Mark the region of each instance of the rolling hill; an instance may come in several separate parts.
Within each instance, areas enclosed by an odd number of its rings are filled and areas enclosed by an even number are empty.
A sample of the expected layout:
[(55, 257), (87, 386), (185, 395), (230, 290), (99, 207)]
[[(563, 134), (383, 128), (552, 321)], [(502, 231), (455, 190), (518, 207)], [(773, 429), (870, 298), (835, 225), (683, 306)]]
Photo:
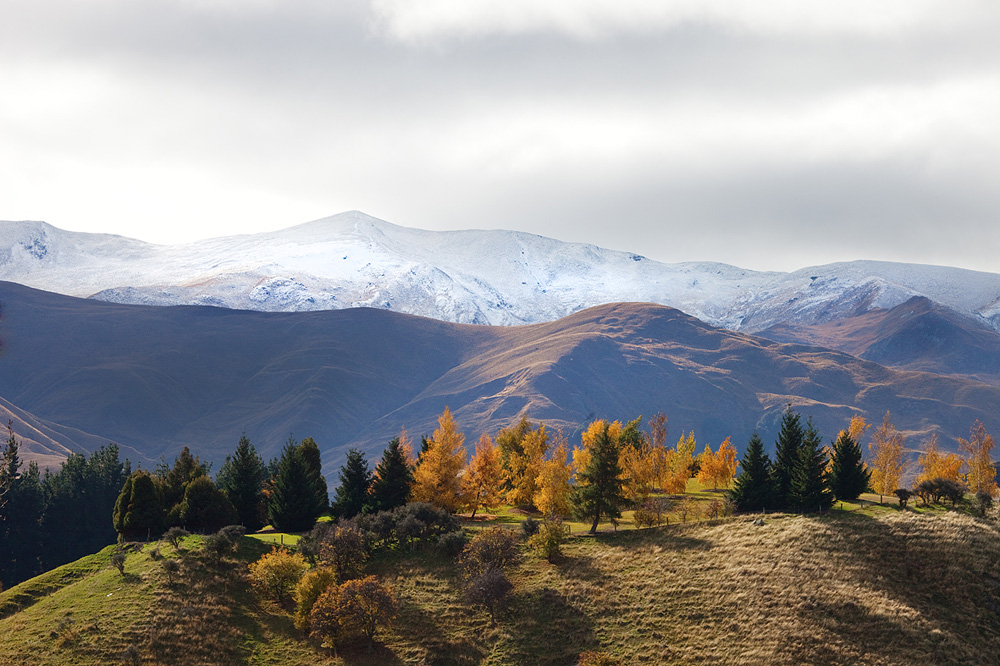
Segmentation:
[(269, 313), (194, 306), (162, 307), (123, 305), (52, 294), (9, 283), (0, 283), (1, 396), (37, 417), (135, 448), (147, 459), (173, 458), (183, 445), (219, 464), (244, 431), (266, 456), (275, 455), (289, 435), (317, 439), (330, 477), (349, 447), (358, 447), (374, 458), (403, 425), (414, 435), (431, 434), (438, 413), (448, 404), (470, 439), (508, 425), (521, 416), (544, 422), (572, 437), (592, 418), (625, 419), (662, 411), (669, 415), (672, 436), (694, 429), (700, 442), (716, 445), (727, 435), (741, 448), (755, 429), (772, 442), (782, 412), (789, 403), (812, 419), (826, 437), (833, 437), (856, 410), (876, 421), (888, 409), (914, 448), (932, 430), (940, 433), (946, 448), (978, 418), (996, 433), (1000, 387), (965, 378), (896, 370), (829, 349), (779, 343), (711, 326), (672, 308), (649, 304), (610, 304), (586, 310), (554, 322), (514, 327), (460, 325), (374, 309), (289, 313)]

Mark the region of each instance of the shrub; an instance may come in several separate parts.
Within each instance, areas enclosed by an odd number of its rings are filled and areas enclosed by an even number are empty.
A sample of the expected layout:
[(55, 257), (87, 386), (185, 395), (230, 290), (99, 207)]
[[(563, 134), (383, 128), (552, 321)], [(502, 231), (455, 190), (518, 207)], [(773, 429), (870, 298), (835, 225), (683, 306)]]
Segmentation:
[(491, 569), (504, 569), (520, 562), (521, 558), (518, 540), (512, 530), (499, 527), (493, 527), (479, 532), (463, 549), (460, 562), (467, 578), (472, 579)]
[(178, 561), (175, 559), (165, 559), (163, 562), (163, 567), (168, 577), (168, 584), (173, 586), (175, 574), (179, 573), (180, 567)]
[(976, 514), (981, 517), (985, 517), (994, 504), (994, 499), (991, 493), (987, 491), (981, 490), (975, 494), (975, 506)]
[(185, 537), (189, 536), (189, 532), (182, 528), (174, 526), (170, 528), (164, 533), (163, 538), (167, 540), (170, 545), (176, 550), (180, 549), (181, 540)]
[(538, 531), (529, 541), (529, 545), (549, 562), (554, 564), (561, 556), (561, 545), (565, 541), (566, 533), (562, 521), (557, 518), (542, 523)]
[(345, 527), (335, 526), (323, 531), (319, 548), (319, 560), (322, 565), (333, 570), (339, 582), (360, 576), (363, 570), (368, 557), (363, 533), (355, 527), (349, 525)]
[(668, 522), (668, 516), (666, 515), (669, 505), (669, 501), (664, 498), (647, 498), (642, 504), (634, 509), (633, 514), (633, 521), (638, 528), (651, 527), (661, 525)]
[(138, 666), (141, 662), (141, 656), (139, 650), (134, 644), (130, 644), (123, 650), (121, 657), (121, 662), (126, 666)]
[(126, 560), (126, 553), (122, 550), (118, 550), (111, 555), (111, 564), (117, 568), (123, 578), (125, 574), (124, 571)]
[(249, 576), (251, 584), (262, 596), (278, 601), (287, 598), (307, 568), (305, 558), (299, 553), (291, 553), (283, 548), (274, 547), (271, 551), (249, 565)]
[(498, 616), (505, 608), (513, 586), (507, 578), (502, 569), (493, 567), (484, 571), (469, 580), (465, 592), (465, 600), (471, 604), (484, 606), (489, 612), (492, 623), (495, 624)]
[(334, 571), (324, 568), (307, 571), (295, 586), (294, 596), (296, 604), (296, 611), (294, 621), (296, 628), (306, 633), (310, 632), (310, 615), (315, 604), (320, 595), (330, 587), (337, 585), (337, 576)]
[(369, 649), (373, 645), (375, 634), (379, 626), (388, 627), (397, 614), (397, 602), (389, 589), (380, 583), (374, 575), (366, 578), (348, 581), (338, 586), (332, 586), (320, 595), (313, 606), (310, 618), (311, 634), (324, 639), (328, 644), (335, 645), (344, 638), (354, 635), (364, 636), (368, 639)]
[(897, 497), (899, 501), (900, 508), (906, 508), (908, 502), (914, 494), (908, 489), (901, 488), (895, 490), (894, 493)]
[(531, 516), (529, 516), (521, 523), (521, 527), (523, 534), (526, 539), (529, 539), (538, 533), (540, 525), (540, 522)]
[(450, 558), (454, 558), (461, 554), (466, 544), (466, 534), (464, 530), (457, 530), (440, 536), (437, 542), (437, 546), (440, 553), (444, 556)]

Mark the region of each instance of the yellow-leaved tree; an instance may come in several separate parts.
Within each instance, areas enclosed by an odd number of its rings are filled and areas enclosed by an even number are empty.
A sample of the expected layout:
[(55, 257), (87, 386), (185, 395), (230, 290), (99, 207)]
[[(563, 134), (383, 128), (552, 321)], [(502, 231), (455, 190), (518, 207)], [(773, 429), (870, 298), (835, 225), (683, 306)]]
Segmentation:
[(674, 448), (666, 451), (665, 457), (661, 467), (660, 487), (665, 493), (674, 494), (685, 493), (687, 486), (687, 482), (691, 475), (690, 468), (693, 462), (696, 443), (694, 432), (692, 431), (686, 435), (682, 432), (680, 437)]
[(869, 447), (872, 471), (870, 485), (873, 491), (880, 495), (880, 502), (883, 495), (893, 494), (899, 485), (905, 467), (904, 448), (904, 438), (891, 422), (891, 413), (887, 411), (881, 425), (874, 430)]
[(716, 453), (712, 453), (710, 447), (707, 443), (699, 459), (700, 463), (700, 469), (697, 477), (699, 482), (704, 486), (711, 484), (716, 491), (720, 486), (728, 487), (734, 477), (738, 463), (736, 459), (737, 451), (731, 443), (731, 439), (727, 437), (720, 446)]
[(620, 451), (619, 462), (626, 482), (624, 486), (625, 496), (634, 503), (642, 503), (650, 494), (658, 477), (659, 465), (658, 453), (651, 444), (650, 438), (639, 430), (642, 416), (629, 422), (623, 427), (619, 436)]
[(571, 488), (570, 483), (572, 472), (568, 458), (568, 448), (566, 439), (559, 432), (555, 439), (555, 446), (551, 458), (542, 463), (536, 482), (537, 489), (534, 498), (534, 506), (546, 516), (551, 518), (568, 516), (570, 512), (569, 496)]
[(935, 432), (931, 437), (926, 445), (924, 453), (918, 457), (918, 464), (921, 470), (916, 479), (917, 485), (925, 481), (931, 481), (938, 478), (946, 479), (959, 483), (964, 483), (964, 476), (960, 471), (964, 462), (962, 458), (954, 453), (942, 453), (939, 449), (939, 438)]
[(536, 429), (532, 429), (526, 432), (521, 441), (521, 450), (512, 450), (509, 454), (504, 480), (510, 489), (507, 494), (506, 499), (507, 503), (516, 506), (532, 506), (537, 489), (536, 482), (548, 448), (548, 432), (543, 424)]
[(464, 436), (459, 430), (447, 406), (439, 419), (439, 427), (434, 432), (428, 443), (427, 451), (421, 456), (419, 465), (414, 472), (413, 500), (431, 503), (450, 512), (456, 512), (461, 504), (461, 486), (459, 475), (465, 464)]
[(964, 461), (967, 467), (966, 478), (970, 491), (974, 493), (984, 492), (993, 496), (997, 495), (998, 489), (996, 478), (996, 470), (990, 452), (995, 446), (993, 436), (988, 434), (984, 425), (977, 419), (970, 430), (970, 439), (966, 440), (962, 438), (958, 438), (959, 448), (966, 456)]
[(417, 465), (418, 459), (414, 451), (413, 442), (408, 433), (405, 427), (401, 427), (399, 435), (399, 442), (407, 463), (412, 471)]
[(483, 433), (476, 445), (475, 452), (462, 477), (462, 494), (464, 503), (471, 511), (470, 518), (474, 518), (477, 511), (480, 507), (487, 509), (496, 509), (501, 503), (501, 484), (502, 472), (498, 452), (491, 437), (487, 433)]

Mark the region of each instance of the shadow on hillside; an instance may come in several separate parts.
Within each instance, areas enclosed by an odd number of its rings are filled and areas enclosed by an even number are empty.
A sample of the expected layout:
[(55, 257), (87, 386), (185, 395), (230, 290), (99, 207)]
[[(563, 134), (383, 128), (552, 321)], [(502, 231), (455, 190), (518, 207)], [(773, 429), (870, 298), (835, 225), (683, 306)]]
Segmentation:
[(367, 647), (367, 643), (348, 646), (338, 651), (338, 655), (344, 663), (353, 666), (395, 666), (404, 664), (387, 646), (376, 644), (370, 651)]
[(453, 627), (446, 626), (447, 618), (425, 611), (416, 604), (400, 601), (399, 615), (394, 623), (399, 626), (405, 626), (407, 634), (420, 637), (420, 647), (426, 650), (426, 657), (422, 663), (432, 666), (470, 666), (480, 664), (486, 654), (485, 647), (468, 638), (452, 638), (455, 632)]
[(504, 647), (514, 663), (551, 664), (575, 664), (580, 651), (600, 649), (591, 619), (579, 608), (573, 605), (566, 596), (549, 587), (516, 596), (504, 622), (505, 636)]

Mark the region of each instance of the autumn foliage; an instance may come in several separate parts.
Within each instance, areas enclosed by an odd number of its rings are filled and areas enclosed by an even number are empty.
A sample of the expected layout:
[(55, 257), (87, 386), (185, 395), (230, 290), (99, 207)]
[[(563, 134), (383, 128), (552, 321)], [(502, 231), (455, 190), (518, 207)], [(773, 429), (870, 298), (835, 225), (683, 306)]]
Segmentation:
[(459, 429), (447, 406), (439, 419), (439, 427), (434, 432), (426, 452), (421, 456), (419, 465), (414, 472), (414, 483), (412, 495), (414, 501), (427, 502), (453, 513), (457, 511), (462, 502), (461, 483), (459, 477), (465, 463), (464, 436)]

